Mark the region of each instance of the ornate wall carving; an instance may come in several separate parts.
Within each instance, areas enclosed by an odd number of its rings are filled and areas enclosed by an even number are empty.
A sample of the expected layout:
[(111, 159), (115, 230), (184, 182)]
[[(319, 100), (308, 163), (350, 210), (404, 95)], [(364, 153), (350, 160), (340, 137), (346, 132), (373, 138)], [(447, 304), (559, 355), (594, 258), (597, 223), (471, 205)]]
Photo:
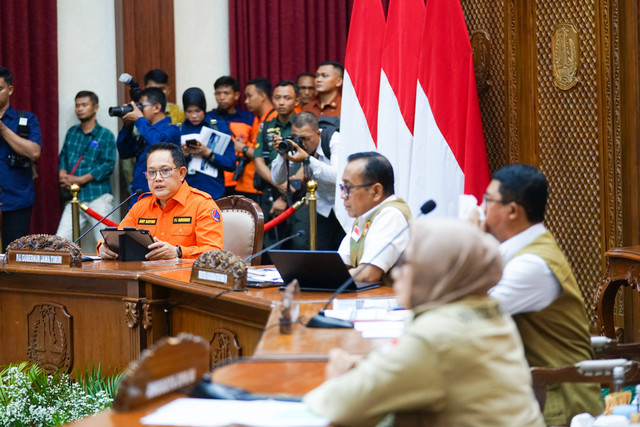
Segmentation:
[(486, 88), (479, 82), (480, 104), (491, 172), (506, 164), (526, 161), (535, 163), (546, 175), (550, 183), (550, 198), (548, 203), (546, 224), (554, 234), (572, 267), (584, 296), (588, 313), (593, 325), (595, 290), (602, 276), (603, 254), (607, 249), (622, 245), (623, 227), (623, 153), (621, 97), (625, 96), (622, 90), (620, 4), (631, 5), (627, 0), (544, 1), (526, 2), (522, 0), (490, 1), (461, 0), (470, 36), (486, 32), (490, 48)]
[[(462, 5), (469, 33), (475, 35), (474, 52), (474, 65), (478, 74), (478, 64), (482, 71), (479, 81), (479, 90), (480, 104), (490, 170), (493, 172), (507, 163), (505, 118), (506, 110), (506, 88), (504, 84), (505, 68), (505, 37), (503, 29), (504, 24), (504, 2), (499, 0), (487, 1), (476, 1), (464, 0)], [(478, 52), (488, 53), (482, 58), (476, 58)]]
[(228, 358), (236, 358), (242, 356), (242, 350), (238, 342), (236, 334), (227, 329), (220, 328), (214, 330), (210, 341), (211, 367)]
[(31, 311), (27, 314), (28, 338), (27, 356), (29, 362), (38, 364), (49, 373), (59, 371), (68, 372), (73, 364), (73, 338), (72, 319), (63, 305), (52, 303), (35, 304)]

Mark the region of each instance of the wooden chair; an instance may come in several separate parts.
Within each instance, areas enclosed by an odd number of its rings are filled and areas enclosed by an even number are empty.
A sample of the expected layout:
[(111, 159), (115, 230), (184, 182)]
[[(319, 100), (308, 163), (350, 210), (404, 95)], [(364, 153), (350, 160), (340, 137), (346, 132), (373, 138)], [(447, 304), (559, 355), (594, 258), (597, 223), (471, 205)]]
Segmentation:
[(534, 393), (542, 411), (546, 402), (547, 387), (551, 385), (562, 383), (586, 383), (609, 384), (612, 382), (613, 367), (620, 366), (625, 367), (625, 384), (636, 384), (640, 383), (640, 364), (635, 361), (631, 361), (624, 359), (603, 359), (601, 360), (591, 360), (580, 362), (574, 365), (571, 365), (555, 368), (532, 367), (531, 371)]
[(622, 358), (631, 360), (640, 361), (640, 342), (629, 343), (625, 344), (619, 343), (610, 338), (602, 336), (592, 336), (591, 339), (592, 348), (594, 349), (595, 359), (607, 359)]
[[(229, 251), (243, 258), (247, 258), (258, 251), (262, 249), (264, 229), (264, 215), (259, 205), (255, 202), (245, 197), (236, 195), (219, 198), (216, 202), (222, 212), (224, 229), (224, 249)], [(251, 265), (260, 265), (261, 257), (259, 256), (251, 261)]]

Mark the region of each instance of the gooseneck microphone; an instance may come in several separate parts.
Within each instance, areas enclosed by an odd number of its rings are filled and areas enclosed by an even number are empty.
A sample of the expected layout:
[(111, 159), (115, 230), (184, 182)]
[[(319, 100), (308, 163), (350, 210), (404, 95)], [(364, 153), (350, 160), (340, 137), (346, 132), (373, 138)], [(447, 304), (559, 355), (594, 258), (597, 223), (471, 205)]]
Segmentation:
[[(363, 269), (361, 269), (352, 276), (336, 289), (325, 305), (305, 326), (312, 328), (353, 328), (354, 326), (353, 322), (341, 319), (331, 318), (325, 316), (325, 312), (334, 299), (342, 293), (352, 284)], [(374, 256), (371, 260), (373, 261), (378, 257), (399, 237), (409, 228), (409, 224), (408, 224), (382, 248)], [(435, 201), (429, 200), (422, 205), (420, 209), (421, 213), (419, 216), (428, 214), (435, 209), (436, 205)]]
[(304, 230), (299, 230), (298, 232), (281, 240), (258, 252), (246, 258), (244, 261), (245, 264), (252, 260), (253, 259), (274, 248), (294, 238), (298, 237), (302, 237), (306, 234)]
[(86, 231), (74, 241), (74, 244), (78, 242), (85, 236), (103, 222), (107, 218), (127, 202), (133, 197), (141, 195), (144, 191), (142, 189), (138, 189), (129, 196), (101, 219), (95, 224)]

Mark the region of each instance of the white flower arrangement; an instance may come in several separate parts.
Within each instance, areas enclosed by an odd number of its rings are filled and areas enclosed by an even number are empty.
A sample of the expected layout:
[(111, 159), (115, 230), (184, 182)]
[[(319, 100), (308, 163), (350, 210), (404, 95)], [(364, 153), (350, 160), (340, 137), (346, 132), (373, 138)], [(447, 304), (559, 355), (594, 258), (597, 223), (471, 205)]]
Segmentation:
[[(101, 411), (109, 407), (113, 400), (107, 391), (98, 387), (91, 389), (86, 385), (96, 384), (95, 377), (91, 380), (84, 379), (84, 386), (80, 382), (76, 382), (67, 374), (62, 373), (47, 375), (39, 366), (23, 364), (10, 366), (0, 373), (0, 426), (57, 426)], [(84, 391), (89, 388), (90, 392)]]

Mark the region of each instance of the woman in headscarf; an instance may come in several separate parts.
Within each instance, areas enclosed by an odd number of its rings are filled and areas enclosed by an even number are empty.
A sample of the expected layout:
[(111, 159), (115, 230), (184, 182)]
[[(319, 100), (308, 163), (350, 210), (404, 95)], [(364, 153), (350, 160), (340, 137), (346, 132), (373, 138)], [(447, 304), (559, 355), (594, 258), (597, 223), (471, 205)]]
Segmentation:
[[(236, 159), (233, 142), (228, 143), (223, 155), (214, 152), (216, 137), (215, 133), (205, 142), (197, 138), (187, 138), (181, 146), (188, 163), (188, 172), (186, 178), (187, 183), (193, 187), (210, 194), (214, 200), (223, 196), (225, 188), (223, 171), (234, 171), (236, 163)], [(199, 88), (194, 87), (186, 90), (183, 94), (183, 105), (186, 117), (181, 127), (181, 135), (199, 135), (203, 127), (211, 127), (205, 120), (206, 110), (206, 100), (204, 92)], [(227, 128), (220, 128), (219, 131), (230, 134)], [(223, 126), (223, 124), (216, 124), (216, 126)]]
[(503, 265), (496, 241), (468, 223), (451, 219), (433, 220), (422, 218), (413, 221), (410, 242), (405, 252), (404, 264), (393, 271), (395, 293), (399, 304), (412, 309), (412, 318), (408, 321), (403, 335), (396, 345), (373, 354), (356, 365), (353, 357), (340, 350), (331, 353), (327, 371), (328, 381), (306, 395), (304, 400), (312, 410), (342, 425), (374, 425), (390, 414), (395, 414), (395, 425), (460, 426), (545, 426), (532, 390), (530, 374), (516, 327), (509, 316), (501, 312), (498, 303), (487, 296), (487, 291), (499, 281)]

